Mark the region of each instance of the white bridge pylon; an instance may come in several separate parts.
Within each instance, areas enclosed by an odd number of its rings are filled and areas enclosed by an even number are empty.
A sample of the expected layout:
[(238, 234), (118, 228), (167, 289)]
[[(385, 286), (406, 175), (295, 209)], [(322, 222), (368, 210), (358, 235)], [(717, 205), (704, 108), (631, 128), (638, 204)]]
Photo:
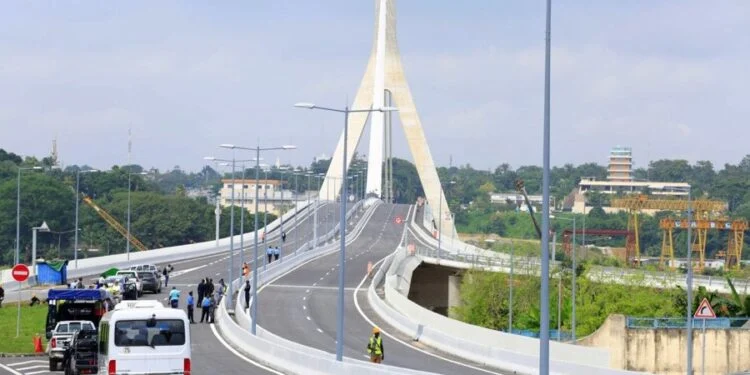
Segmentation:
[[(390, 91), (394, 106), (398, 108), (398, 115), (426, 197), (435, 218), (435, 225), (442, 230), (442, 236), (455, 237), (455, 228), (451, 215), (427, 142), (404, 72), (397, 43), (396, 32), (396, 17), (395, 0), (376, 0), (374, 43), (368, 64), (351, 108), (356, 109), (378, 108), (384, 106), (385, 90)], [(382, 174), (384, 139), (384, 125), (385, 115), (381, 112), (372, 112), (366, 188), (366, 195), (382, 197)], [(322, 200), (334, 201), (339, 194), (342, 182), (343, 135), (342, 131), (325, 178), (320, 190), (319, 195)], [(347, 169), (351, 163), (364, 131), (368, 116), (367, 112), (349, 113), (349, 125)], [(439, 207), (443, 214), (439, 219)]]

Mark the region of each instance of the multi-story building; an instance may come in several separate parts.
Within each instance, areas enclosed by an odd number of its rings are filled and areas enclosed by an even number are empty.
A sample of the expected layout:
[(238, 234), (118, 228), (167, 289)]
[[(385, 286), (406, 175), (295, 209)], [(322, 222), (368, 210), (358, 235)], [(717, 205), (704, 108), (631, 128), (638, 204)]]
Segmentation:
[[(227, 207), (231, 206), (233, 200), (235, 206), (240, 206), (244, 203), (245, 208), (251, 213), (255, 213), (255, 189), (258, 189), (258, 212), (267, 212), (272, 213), (278, 216), (282, 209), (285, 211), (291, 208), (298, 200), (307, 199), (305, 194), (304, 198), (290, 190), (283, 190), (280, 186), (281, 180), (258, 180), (256, 186), (256, 180), (243, 179), (223, 179), (220, 194), (220, 206)], [(232, 196), (232, 184), (234, 180), (234, 200)]]
[(610, 181), (625, 182), (633, 182), (633, 173), (632, 150), (630, 147), (617, 146), (612, 148), (610, 152), (608, 168), (608, 175), (607, 179)]

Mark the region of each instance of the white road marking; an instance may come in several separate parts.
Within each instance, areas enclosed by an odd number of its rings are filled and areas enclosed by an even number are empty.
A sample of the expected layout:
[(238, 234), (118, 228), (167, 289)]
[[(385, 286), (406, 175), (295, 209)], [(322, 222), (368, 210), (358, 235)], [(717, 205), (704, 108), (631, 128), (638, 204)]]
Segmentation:
[(19, 368), (17, 368), (18, 371), (22, 371), (34, 369), (40, 368), (44, 368), (48, 366), (40, 365), (33, 365), (35, 366), (30, 366)]
[(17, 371), (16, 371), (12, 368), (0, 363), (0, 369), (3, 369), (9, 372), (10, 374), (15, 375), (25, 375), (21, 373)]
[(312, 319), (310, 318), (312, 317), (308, 316), (305, 318), (309, 321)]
[[(398, 342), (412, 349), (433, 357), (458, 365), (463, 366), (478, 371), (484, 372), (490, 374), (501, 375), (501, 373), (488, 370), (477, 367), (441, 356), (411, 345), (410, 344), (399, 339), (385, 331), (380, 326), (381, 334), (386, 336), (397, 342)], [(369, 277), (365, 276), (358, 285), (353, 293), (354, 303), (356, 308), (365, 321), (373, 327), (377, 326), (370, 318), (365, 315), (358, 302), (357, 295), (360, 289), (367, 279)], [(374, 266), (374, 268), (385, 260), (385, 258), (381, 258)]]
[(19, 362), (7, 364), (10, 366), (19, 366), (32, 363), (43, 363), (41, 364), (47, 363), (47, 361), (37, 360), (28, 360), (30, 361)]
[(317, 327), (317, 331), (320, 333), (323, 333), (322, 329), (318, 328)]
[(302, 306), (304, 311), (305, 309), (306, 311), (306, 306), (305, 305)]
[[(42, 371), (26, 372), (25, 375), (32, 375), (45, 373), (49, 373), (49, 371), (43, 370)], [(44, 367), (43, 365), (42, 367)]]
[[(245, 356), (237, 351), (227, 343), (225, 341), (218, 333), (216, 328), (214, 324), (211, 324), (210, 326), (213, 333), (219, 342), (231, 352), (241, 359), (247, 362), (264, 370), (272, 373), (278, 375), (284, 375), (283, 373), (275, 370), (269, 367), (263, 365)], [(21, 374), (14, 374), (17, 375), (23, 375)]]

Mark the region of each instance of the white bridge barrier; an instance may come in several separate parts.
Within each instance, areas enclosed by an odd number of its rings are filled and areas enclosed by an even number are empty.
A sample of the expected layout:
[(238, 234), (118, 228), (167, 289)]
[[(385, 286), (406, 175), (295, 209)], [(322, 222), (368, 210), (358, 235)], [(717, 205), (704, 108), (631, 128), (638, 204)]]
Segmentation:
[[(244, 309), (245, 302), (239, 293), (234, 308), (234, 320), (226, 309), (225, 304), (221, 303), (216, 315), (216, 323), (222, 337), (240, 352), (278, 370), (295, 374), (365, 374), (386, 374), (423, 375), (429, 373), (379, 364), (374, 364), (345, 357), (342, 362), (336, 361), (334, 354), (293, 342), (278, 336), (256, 325), (256, 335), (251, 334), (251, 326), (250, 309)], [(258, 274), (258, 287), (314, 259), (338, 251), (338, 244), (331, 244), (312, 251), (300, 251), (296, 254), (285, 257), (283, 262), (275, 262), (268, 266), (266, 270)], [(369, 207), (351, 233), (353, 239), (364, 229), (366, 222), (370, 219), (378, 204)], [(322, 242), (335, 237), (338, 227), (326, 234)], [(240, 278), (234, 281), (238, 285), (244, 281)], [(358, 207), (354, 207), (347, 216), (348, 218)]]
[[(375, 312), (399, 330), (416, 340), (435, 348), (489, 366), (529, 374), (538, 372), (539, 339), (505, 333), (472, 325), (449, 318), (425, 309), (411, 301), (397, 290), (396, 283), (399, 276), (395, 274), (389, 275), (389, 269), (399, 269), (400, 263), (416, 256), (408, 255), (405, 249), (399, 247), (376, 273), (367, 295), (368, 300)], [(600, 349), (555, 342), (550, 342), (550, 368), (554, 374), (599, 374), (603, 375), (628, 374), (636, 374), (637, 372), (609, 368), (609, 352), (605, 349)], [(377, 295), (375, 288), (382, 281), (385, 294), (385, 301)]]
[[(68, 279), (99, 274), (113, 267), (126, 268), (132, 265), (151, 263), (164, 263), (217, 254), (229, 250), (230, 244), (230, 237), (219, 239), (218, 248), (215, 240), (144, 251), (131, 251), (128, 258), (128, 254), (119, 254), (79, 259), (77, 267), (74, 260), (68, 262), (67, 274)], [(282, 217), (285, 224), (290, 225), (289, 220), (298, 214), (306, 216), (314, 214), (308, 208), (320, 209), (323, 205), (322, 201), (318, 204), (312, 201), (308, 207), (307, 202), (300, 202), (295, 209), (290, 211), (268, 224), (266, 228), (259, 229), (259, 232), (272, 233), (280, 228)], [(2, 284), (10, 286), (14, 290), (18, 284), (12, 278), (10, 270), (2, 270)], [(254, 232), (244, 233), (246, 242), (254, 238)], [(234, 236), (235, 248), (239, 248), (241, 235)], [(22, 286), (27, 286), (31, 282), (25, 282)], [(36, 271), (32, 270), (32, 276), (31, 280)], [(278, 236), (279, 232), (273, 235)]]

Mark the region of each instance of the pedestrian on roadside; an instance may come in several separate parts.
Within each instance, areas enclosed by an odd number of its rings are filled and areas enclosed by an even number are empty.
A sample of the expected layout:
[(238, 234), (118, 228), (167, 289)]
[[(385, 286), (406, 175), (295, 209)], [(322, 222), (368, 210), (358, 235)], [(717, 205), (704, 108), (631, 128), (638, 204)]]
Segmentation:
[(374, 327), (372, 330), (373, 335), (369, 339), (367, 347), (367, 351), (370, 357), (372, 363), (381, 363), (384, 358), (384, 352), (382, 340), (380, 336), (380, 330), (378, 327)]
[(270, 264), (272, 262), (273, 258), (273, 249), (270, 245), (267, 249), (266, 254), (267, 254), (268, 262), (266, 263)]
[(201, 303), (202, 312), (201, 317), (201, 321), (199, 322), (204, 323), (204, 317), (207, 324), (209, 321), (209, 315), (210, 311), (211, 301), (208, 295), (205, 295)]
[(245, 285), (244, 289), (245, 305), (249, 310), (249, 303), (251, 287), (249, 279), (248, 281), (247, 279)]
[(218, 297), (217, 299), (224, 295), (224, 294), (226, 290), (226, 286), (224, 282), (223, 277), (219, 282), (218, 288), (216, 289), (216, 293)]
[(209, 312), (210, 323), (214, 323), (215, 309), (216, 311), (217, 303), (218, 299), (217, 299), (212, 296), (210, 299), (210, 303)]
[(193, 291), (189, 291), (187, 299), (186, 301), (188, 318), (191, 324), (194, 324), (194, 309), (195, 301), (193, 295)]
[(180, 295), (180, 291), (175, 288), (177, 287), (173, 286), (171, 291), (169, 293), (169, 297), (170, 303), (172, 308), (178, 308), (179, 301)]
[(169, 271), (167, 267), (164, 267), (163, 272), (162, 271), (165, 281), (165, 287), (168, 287), (169, 275)]
[(5, 295), (5, 293), (4, 289), (1, 284), (0, 287), (0, 308), (2, 308), (2, 303), (4, 299)]
[(286, 232), (282, 232), (281, 236), (282, 242), (285, 242), (287, 237)]
[(278, 260), (280, 256), (280, 249), (277, 245), (277, 247), (275, 247), (273, 251), (274, 259), (274, 260)]
[(212, 296), (215, 290), (215, 286), (213, 282), (213, 279), (209, 278), (207, 278), (207, 290), (206, 294), (210, 296), (211, 294)]

